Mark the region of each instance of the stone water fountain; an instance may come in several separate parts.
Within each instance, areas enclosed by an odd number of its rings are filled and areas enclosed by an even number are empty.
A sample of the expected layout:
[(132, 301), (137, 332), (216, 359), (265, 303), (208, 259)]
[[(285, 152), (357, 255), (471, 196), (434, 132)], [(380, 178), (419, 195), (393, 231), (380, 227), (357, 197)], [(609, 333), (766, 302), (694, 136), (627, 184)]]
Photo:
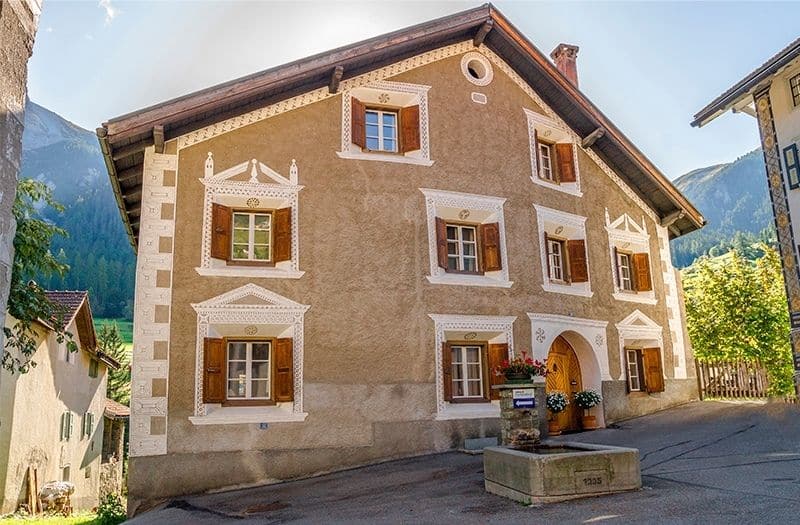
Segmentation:
[(532, 383), (499, 385), (492, 387), (500, 390), (501, 426), (501, 446), (484, 448), (484, 467), (485, 489), (489, 492), (526, 504), (539, 504), (641, 489), (641, 479), (638, 449), (572, 442), (541, 440), (546, 431), (545, 383), (543, 378), (536, 377)]

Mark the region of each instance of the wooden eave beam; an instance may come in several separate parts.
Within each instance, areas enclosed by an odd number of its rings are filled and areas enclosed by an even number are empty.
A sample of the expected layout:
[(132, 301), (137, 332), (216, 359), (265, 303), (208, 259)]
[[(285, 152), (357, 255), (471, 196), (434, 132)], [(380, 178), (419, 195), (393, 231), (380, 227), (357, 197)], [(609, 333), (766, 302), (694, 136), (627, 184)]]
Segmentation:
[[(122, 197), (125, 202), (129, 202), (134, 201), (139, 202), (135, 200), (141, 197), (142, 193), (142, 187), (138, 186), (135, 190), (125, 192)], [(130, 207), (129, 210), (130, 212)]]
[(593, 131), (588, 135), (582, 139), (581, 147), (588, 148), (592, 146), (601, 138), (605, 135), (605, 130), (599, 127)]
[(130, 144), (119, 148), (112, 148), (112, 159), (115, 161), (134, 155), (134, 154), (143, 152), (148, 146), (153, 145), (153, 138), (152, 135), (149, 139)]
[(336, 94), (338, 91), (340, 82), (341, 82), (344, 70), (344, 67), (341, 65), (337, 65), (333, 70), (331, 77), (330, 83), (328, 87), (330, 94)]
[(134, 179), (142, 174), (142, 166), (139, 165), (119, 171), (117, 175), (117, 179), (119, 183), (123, 183), (128, 181)]
[(487, 36), (492, 29), (494, 25), (494, 20), (490, 19), (480, 26), (473, 39), (473, 46), (478, 47), (483, 44)]
[(153, 128), (152, 136), (153, 134), (153, 141), (155, 148), (155, 153), (163, 154), (165, 141), (164, 138), (164, 125), (156, 125)]

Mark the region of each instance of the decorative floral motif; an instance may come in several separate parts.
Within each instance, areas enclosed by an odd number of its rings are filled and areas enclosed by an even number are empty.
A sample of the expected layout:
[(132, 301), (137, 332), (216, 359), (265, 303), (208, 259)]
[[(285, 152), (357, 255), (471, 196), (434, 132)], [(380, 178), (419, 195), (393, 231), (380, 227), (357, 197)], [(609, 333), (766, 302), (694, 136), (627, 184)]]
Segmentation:
[(388, 104), (390, 100), (390, 95), (387, 93), (381, 93), (378, 98), (379, 102), (383, 104)]
[(601, 334), (597, 334), (595, 338), (595, 343), (597, 347), (601, 347), (603, 345), (604, 341), (604, 336)]
[(257, 208), (260, 204), (260, 200), (257, 198), (249, 198), (246, 202), (247, 206), (250, 208)]
[(244, 331), (245, 335), (250, 336), (256, 335), (258, 333), (258, 329), (257, 326), (253, 325), (249, 325), (244, 328)]
[(545, 333), (544, 329), (540, 327), (536, 331), (536, 335), (535, 335), (537, 343), (543, 343), (545, 339)]

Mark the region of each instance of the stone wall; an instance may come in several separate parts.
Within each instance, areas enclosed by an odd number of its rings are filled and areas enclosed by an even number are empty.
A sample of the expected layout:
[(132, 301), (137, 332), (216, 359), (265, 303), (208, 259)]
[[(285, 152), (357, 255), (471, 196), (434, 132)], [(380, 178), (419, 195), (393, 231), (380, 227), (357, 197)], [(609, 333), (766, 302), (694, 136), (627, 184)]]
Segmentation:
[[(21, 156), (25, 104), (27, 95), (27, 63), (31, 55), (41, 7), (41, 0), (0, 0), (0, 84), (0, 325), (3, 325), (7, 303), (13, 256), (13, 242), (16, 226), (12, 216), (12, 208), (15, 196)], [(0, 344), (3, 336), (0, 332)]]

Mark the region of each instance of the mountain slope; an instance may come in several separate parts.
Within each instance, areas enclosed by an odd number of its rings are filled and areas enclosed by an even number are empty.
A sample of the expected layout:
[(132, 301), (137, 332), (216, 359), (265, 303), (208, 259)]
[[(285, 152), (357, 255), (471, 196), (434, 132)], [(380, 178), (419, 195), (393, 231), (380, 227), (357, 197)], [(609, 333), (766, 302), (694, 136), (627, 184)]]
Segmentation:
[(70, 266), (70, 271), (64, 279), (55, 278), (41, 279), (41, 285), (56, 289), (89, 289), (93, 314), (97, 317), (120, 317), (131, 318), (135, 264), (135, 259), (117, 209), (97, 140), (94, 134), (67, 121), (49, 110), (29, 101), (26, 107), (22, 162), (20, 178), (34, 178), (47, 183), (53, 190), (56, 200), (66, 207), (61, 215), (48, 209), (46, 217), (69, 232), (69, 238), (55, 238), (53, 248)]
[(673, 262), (679, 267), (688, 266), (699, 256), (714, 250), (724, 250), (734, 245), (751, 243), (758, 239), (767, 239), (774, 236), (773, 220), (761, 150), (757, 149), (729, 163), (711, 166), (694, 170), (676, 179), (674, 183), (701, 212), (709, 223), (702, 229), (682, 237), (672, 242)]

